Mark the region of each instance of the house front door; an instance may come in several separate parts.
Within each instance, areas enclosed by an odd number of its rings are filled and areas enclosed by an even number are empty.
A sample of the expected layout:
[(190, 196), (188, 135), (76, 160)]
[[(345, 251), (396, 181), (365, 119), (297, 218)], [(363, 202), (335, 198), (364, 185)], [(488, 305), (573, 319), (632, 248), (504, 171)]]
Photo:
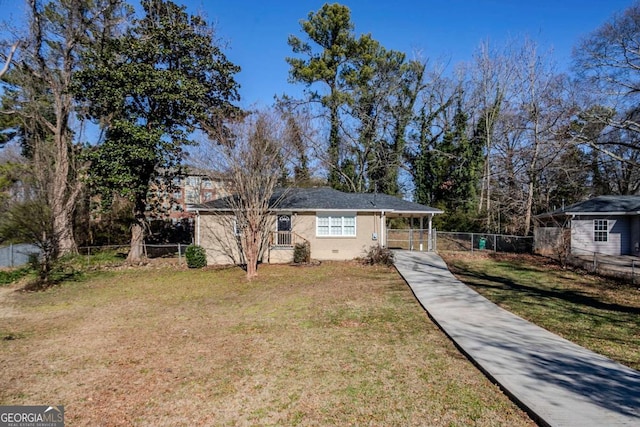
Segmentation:
[(277, 223), (277, 244), (283, 246), (292, 246), (291, 227), (291, 215), (283, 214), (278, 216)]

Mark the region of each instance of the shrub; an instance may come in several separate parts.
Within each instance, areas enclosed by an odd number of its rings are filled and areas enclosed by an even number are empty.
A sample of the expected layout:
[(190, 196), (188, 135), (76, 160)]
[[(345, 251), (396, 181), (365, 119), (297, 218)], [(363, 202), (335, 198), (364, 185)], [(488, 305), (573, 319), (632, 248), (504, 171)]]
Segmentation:
[(364, 263), (371, 265), (376, 265), (393, 266), (394, 261), (394, 257), (393, 253), (390, 249), (377, 245), (373, 245), (368, 250), (364, 259)]
[(310, 263), (310, 246), (308, 242), (303, 243), (297, 243), (294, 247), (294, 252), (293, 256), (295, 264)]
[(18, 268), (20, 269), (6, 270), (0, 270), (0, 285), (4, 285), (12, 283), (16, 281), (29, 274), (32, 270), (28, 267)]
[(201, 268), (207, 265), (205, 248), (197, 245), (190, 245), (186, 248), (185, 255), (186, 260), (188, 268)]

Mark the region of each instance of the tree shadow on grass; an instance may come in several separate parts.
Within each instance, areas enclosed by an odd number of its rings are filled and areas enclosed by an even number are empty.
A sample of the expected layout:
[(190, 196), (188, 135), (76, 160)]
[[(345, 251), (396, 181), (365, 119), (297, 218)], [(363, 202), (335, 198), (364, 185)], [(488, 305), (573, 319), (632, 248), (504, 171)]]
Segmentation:
[(532, 286), (524, 285), (503, 277), (492, 275), (454, 269), (454, 273), (467, 285), (478, 289), (495, 289), (499, 287), (492, 284), (499, 284), (501, 289), (517, 291), (538, 298), (554, 299), (563, 301), (577, 305), (590, 307), (599, 310), (603, 310), (636, 315), (640, 314), (640, 307), (636, 306), (630, 306), (607, 302), (584, 294), (578, 291), (570, 290), (548, 289)]

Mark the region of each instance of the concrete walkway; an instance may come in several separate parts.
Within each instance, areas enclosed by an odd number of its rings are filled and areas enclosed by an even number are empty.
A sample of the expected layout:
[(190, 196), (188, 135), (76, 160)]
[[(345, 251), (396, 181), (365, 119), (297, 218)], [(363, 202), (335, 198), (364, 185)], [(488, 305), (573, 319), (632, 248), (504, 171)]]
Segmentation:
[(441, 258), (436, 253), (395, 251), (395, 265), (427, 312), (462, 351), (496, 382), (541, 425), (588, 427), (640, 426), (640, 373), (570, 342), (500, 308), (454, 278)]

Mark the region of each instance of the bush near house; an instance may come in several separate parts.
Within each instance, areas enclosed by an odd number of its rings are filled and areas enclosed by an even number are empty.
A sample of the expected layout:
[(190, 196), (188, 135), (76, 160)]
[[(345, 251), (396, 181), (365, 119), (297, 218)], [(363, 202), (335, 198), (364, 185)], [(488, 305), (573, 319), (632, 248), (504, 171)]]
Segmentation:
[(188, 268), (204, 268), (207, 264), (206, 253), (203, 247), (196, 245), (189, 245), (185, 252), (185, 256)]
[(372, 245), (369, 249), (363, 260), (364, 263), (370, 265), (383, 265), (388, 267), (393, 266), (394, 260), (394, 256), (392, 251), (388, 248), (377, 245)]
[(311, 259), (310, 250), (310, 246), (308, 242), (303, 243), (297, 243), (294, 248), (294, 263), (299, 264), (309, 263)]

